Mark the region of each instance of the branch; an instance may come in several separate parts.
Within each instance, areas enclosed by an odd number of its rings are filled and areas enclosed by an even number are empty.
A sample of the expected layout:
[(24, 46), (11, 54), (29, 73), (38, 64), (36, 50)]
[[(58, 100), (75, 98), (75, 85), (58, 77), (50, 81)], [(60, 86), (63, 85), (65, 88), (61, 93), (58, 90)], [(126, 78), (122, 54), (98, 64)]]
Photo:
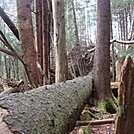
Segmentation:
[(5, 48), (1, 47), (0, 46), (0, 51), (5, 53), (16, 58), (17, 57), (13, 54), (15, 53), (13, 53), (9, 50)]
[(114, 43), (115, 42), (123, 44), (134, 44), (134, 41), (126, 41), (118, 40), (114, 39), (116, 40), (110, 40), (110, 43)]
[(19, 34), (18, 30), (14, 24), (8, 16), (1, 7), (0, 5), (0, 15), (3, 20), (8, 26), (15, 36), (16, 36), (19, 41), (20, 39), (19, 38)]
[[(8, 41), (5, 36), (2, 32), (0, 29), (0, 35), (3, 37), (1, 38), (0, 39), (4, 44), (6, 46), (13, 52), (16, 57), (20, 60), (24, 67), (28, 80), (32, 87), (35, 87), (31, 80), (30, 75), (29, 77), (29, 72), (27, 66), (24, 62), (20, 55), (17, 53)], [(3, 38), (3, 39), (2, 40), (2, 38)]]
[(78, 121), (76, 122), (76, 126), (81, 126), (92, 125), (96, 125), (109, 124), (114, 123), (114, 119), (104, 119), (102, 120), (88, 121)]
[(0, 34), (2, 38), (0, 38), (0, 39), (3, 43), (3, 44), (9, 48), (12, 52), (13, 54), (14, 52), (14, 54), (24, 65), (24, 62), (21, 57), (14, 49), (8, 41), (2, 31), (0, 29)]

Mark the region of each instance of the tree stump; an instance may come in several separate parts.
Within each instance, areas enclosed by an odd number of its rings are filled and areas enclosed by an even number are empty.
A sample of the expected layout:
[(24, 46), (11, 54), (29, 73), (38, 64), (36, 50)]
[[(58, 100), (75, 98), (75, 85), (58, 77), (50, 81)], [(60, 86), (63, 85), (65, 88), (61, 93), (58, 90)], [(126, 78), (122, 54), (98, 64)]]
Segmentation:
[(130, 56), (127, 56), (124, 62), (121, 73), (121, 82), (119, 88), (119, 93), (118, 97), (119, 101), (119, 106), (117, 116), (115, 123), (115, 134), (133, 134), (134, 132), (134, 64)]

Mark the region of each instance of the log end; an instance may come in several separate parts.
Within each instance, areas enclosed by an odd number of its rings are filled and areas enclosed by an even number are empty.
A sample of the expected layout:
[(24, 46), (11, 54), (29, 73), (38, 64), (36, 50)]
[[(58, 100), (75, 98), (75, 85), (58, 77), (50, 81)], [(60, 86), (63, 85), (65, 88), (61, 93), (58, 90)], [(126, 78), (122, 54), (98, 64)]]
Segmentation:
[(5, 123), (3, 119), (10, 114), (9, 113), (7, 110), (0, 107), (0, 134), (13, 134), (10, 129), (8, 125), (8, 124)]

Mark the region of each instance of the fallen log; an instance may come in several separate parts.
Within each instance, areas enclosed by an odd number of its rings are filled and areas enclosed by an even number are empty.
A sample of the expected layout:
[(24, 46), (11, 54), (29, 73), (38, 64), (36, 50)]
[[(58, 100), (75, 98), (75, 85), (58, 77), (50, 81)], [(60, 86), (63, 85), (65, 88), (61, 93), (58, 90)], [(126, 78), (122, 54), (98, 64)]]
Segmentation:
[(89, 75), (84, 77), (76, 78), (77, 79), (70, 80), (64, 83), (64, 82), (51, 85), (48, 85), (31, 90), (23, 93), (19, 93), (11, 94), (0, 99), (0, 134), (34, 134), (67, 134), (74, 128), (75, 124), (79, 117), (84, 107), (92, 92), (92, 79)]
[(76, 122), (76, 126), (82, 126), (93, 125), (97, 125), (110, 124), (114, 123), (114, 119), (104, 119), (102, 120), (87, 121), (78, 121)]

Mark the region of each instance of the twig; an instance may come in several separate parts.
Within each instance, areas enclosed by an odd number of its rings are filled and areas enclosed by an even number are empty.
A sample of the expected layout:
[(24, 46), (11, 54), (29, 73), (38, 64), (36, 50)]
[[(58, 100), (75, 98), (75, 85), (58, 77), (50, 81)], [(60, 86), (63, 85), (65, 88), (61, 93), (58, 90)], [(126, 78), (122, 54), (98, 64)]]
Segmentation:
[(100, 120), (88, 121), (78, 121), (76, 122), (76, 126), (85, 126), (90, 124), (91, 125), (98, 125), (107, 124), (111, 124), (115, 122), (115, 120), (113, 119), (102, 119), (104, 120)]

